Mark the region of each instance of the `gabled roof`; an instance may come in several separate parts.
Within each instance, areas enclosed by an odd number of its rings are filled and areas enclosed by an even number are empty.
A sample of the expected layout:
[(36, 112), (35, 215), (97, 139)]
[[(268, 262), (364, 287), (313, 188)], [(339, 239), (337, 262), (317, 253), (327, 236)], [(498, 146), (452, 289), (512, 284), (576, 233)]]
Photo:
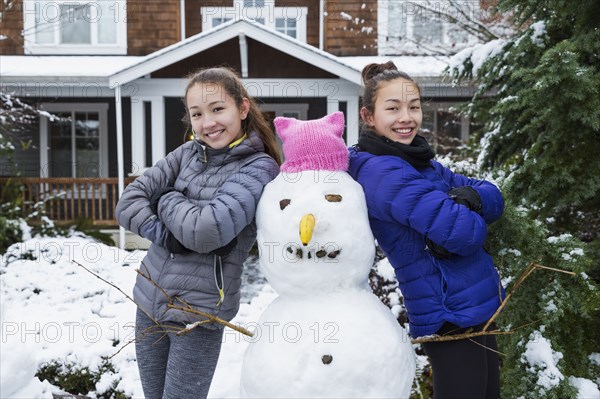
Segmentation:
[(109, 77), (109, 85), (124, 84), (179, 61), (241, 35), (251, 38), (301, 60), (356, 84), (361, 85), (360, 71), (340, 61), (338, 57), (257, 23), (241, 19), (221, 24), (217, 27), (195, 35), (143, 57), (137, 62), (123, 69)]

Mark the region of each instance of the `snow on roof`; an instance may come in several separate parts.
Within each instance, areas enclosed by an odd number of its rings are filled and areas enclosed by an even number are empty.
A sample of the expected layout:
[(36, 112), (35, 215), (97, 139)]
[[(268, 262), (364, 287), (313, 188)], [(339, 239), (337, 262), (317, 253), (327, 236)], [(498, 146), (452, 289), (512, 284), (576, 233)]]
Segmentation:
[(29, 78), (34, 77), (43, 80), (51, 80), (49, 79), (79, 81), (83, 78), (107, 78), (113, 74), (137, 62), (144, 57), (132, 56), (31, 56), (2, 56), (0, 59), (0, 66), (2, 81), (9, 80), (14, 81), (20, 78)]
[(434, 56), (354, 56), (350, 57), (338, 57), (338, 60), (360, 71), (365, 66), (371, 63), (384, 63), (391, 60), (399, 69), (416, 78), (422, 78), (427, 77), (438, 78), (442, 75), (444, 70), (449, 64), (450, 57)]

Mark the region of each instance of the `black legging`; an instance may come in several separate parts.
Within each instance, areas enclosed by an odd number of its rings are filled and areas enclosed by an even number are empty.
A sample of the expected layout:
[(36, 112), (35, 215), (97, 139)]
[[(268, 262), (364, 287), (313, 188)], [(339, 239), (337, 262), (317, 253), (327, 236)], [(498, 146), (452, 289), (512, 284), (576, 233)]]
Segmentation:
[[(496, 339), (494, 335), (486, 335), (473, 338), (453, 341), (422, 343), (423, 349), (429, 358), (433, 373), (433, 393), (435, 399), (498, 399), (500, 395), (499, 372), (499, 362)], [(450, 335), (464, 333), (465, 329), (446, 322), (436, 334), (441, 335)], [(476, 331), (482, 330), (482, 325), (472, 329)]]

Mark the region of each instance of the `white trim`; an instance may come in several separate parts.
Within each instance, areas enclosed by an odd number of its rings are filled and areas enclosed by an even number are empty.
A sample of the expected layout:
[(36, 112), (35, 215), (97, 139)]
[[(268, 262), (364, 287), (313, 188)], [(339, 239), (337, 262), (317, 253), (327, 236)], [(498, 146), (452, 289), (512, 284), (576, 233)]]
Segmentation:
[(319, 49), (322, 50), (324, 49), (324, 11), (325, 13), (324, 6), (325, 0), (320, 0), (319, 3)]
[[(97, 112), (99, 116), (99, 158), (100, 164), (99, 171), (100, 177), (105, 177), (109, 176), (108, 167), (108, 118), (107, 114), (109, 106), (107, 103), (42, 103), (40, 109), (53, 113), (68, 112), (72, 114), (76, 112)], [(40, 152), (41, 170), (40, 175), (43, 177), (51, 177), (49, 173), (48, 152), (50, 149), (48, 145), (48, 118), (41, 115), (40, 132)], [(73, 168), (77, 167), (74, 163)]]
[(248, 47), (246, 39), (246, 36), (242, 33), (238, 35), (239, 39), (240, 54), (241, 68), (241, 74), (242, 78), (247, 78), (248, 76)]
[[(100, 18), (104, 12), (100, 5), (100, 0), (56, 0), (52, 1), (32, 0), (23, 0), (23, 26), (24, 50), (25, 54), (48, 55), (79, 55), (83, 54), (106, 55), (127, 55), (127, 45), (126, 0), (112, 0), (108, 8), (112, 15), (110, 15), (115, 24), (116, 43), (99, 43), (98, 32), (100, 25)], [(83, 6), (90, 16), (83, 18), (90, 23), (90, 43), (75, 44), (61, 43), (61, 31), (60, 10), (62, 5), (73, 6)], [(37, 43), (37, 33), (46, 31), (51, 35), (50, 43)]]
[(131, 99), (131, 151), (132, 175), (136, 175), (141, 174), (141, 170), (145, 168), (147, 164), (146, 155), (146, 151), (145, 116), (144, 99), (135, 97)]
[[(124, 163), (123, 126), (122, 107), (121, 86), (116, 86), (114, 92), (115, 96), (116, 112), (117, 142), (117, 158), (118, 180), (118, 198), (121, 198), (124, 188)], [(125, 228), (119, 225), (119, 248), (124, 249), (125, 243)]]
[(339, 111), (339, 100), (328, 100), (327, 105), (327, 114), (330, 114)]
[(151, 99), (151, 112), (152, 134), (152, 165), (156, 164), (161, 159), (165, 157), (166, 153), (166, 143), (165, 120), (165, 105), (163, 97), (156, 97)]
[(343, 63), (335, 56), (311, 46), (299, 42), (278, 32), (269, 29), (257, 23), (249, 22), (245, 20), (238, 20), (196, 35), (144, 57), (141, 61), (114, 74), (109, 79), (109, 86), (113, 87), (117, 84), (125, 84), (155, 71), (189, 57), (191, 53), (196, 54), (218, 45), (241, 34), (268, 45), (282, 52), (336, 75), (357, 85), (361, 85), (361, 78), (360, 71)]
[(274, 0), (264, 0), (264, 7), (244, 7), (244, 0), (234, 0), (233, 6), (225, 7), (200, 7), (201, 21), (201, 31), (206, 31), (216, 27), (214, 20), (218, 19), (227, 21), (234, 20), (234, 21), (243, 20), (254, 21), (263, 25), (269, 29), (277, 30), (276, 25), (277, 19), (292, 19), (296, 21), (296, 34), (293, 38), (302, 42), (306, 43), (307, 31), (307, 22), (308, 8), (294, 5), (283, 7), (276, 7)]
[(359, 132), (359, 121), (360, 117), (359, 112), (359, 102), (357, 97), (352, 97), (345, 100), (347, 104), (346, 111), (346, 133), (347, 131), (346, 140), (346, 144), (350, 146), (355, 144), (358, 142)]
[(182, 40), (186, 38), (186, 24), (185, 17), (186, 19), (185, 8), (185, 0), (180, 0), (180, 40)]

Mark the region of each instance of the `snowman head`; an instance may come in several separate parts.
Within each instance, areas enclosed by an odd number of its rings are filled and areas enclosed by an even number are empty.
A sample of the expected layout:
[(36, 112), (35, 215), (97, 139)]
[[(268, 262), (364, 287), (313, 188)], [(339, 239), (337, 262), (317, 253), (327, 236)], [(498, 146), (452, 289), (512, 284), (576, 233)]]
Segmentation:
[(274, 123), (281, 138), (286, 159), (281, 173), (265, 187), (257, 209), (258, 242), (262, 269), (270, 283), (279, 294), (313, 295), (343, 289), (365, 287), (374, 257), (374, 240), (369, 224), (365, 199), (361, 186), (347, 174), (348, 156), (347, 149), (341, 137), (344, 124), (342, 113), (336, 113), (315, 121), (300, 121), (289, 118), (277, 118)]

